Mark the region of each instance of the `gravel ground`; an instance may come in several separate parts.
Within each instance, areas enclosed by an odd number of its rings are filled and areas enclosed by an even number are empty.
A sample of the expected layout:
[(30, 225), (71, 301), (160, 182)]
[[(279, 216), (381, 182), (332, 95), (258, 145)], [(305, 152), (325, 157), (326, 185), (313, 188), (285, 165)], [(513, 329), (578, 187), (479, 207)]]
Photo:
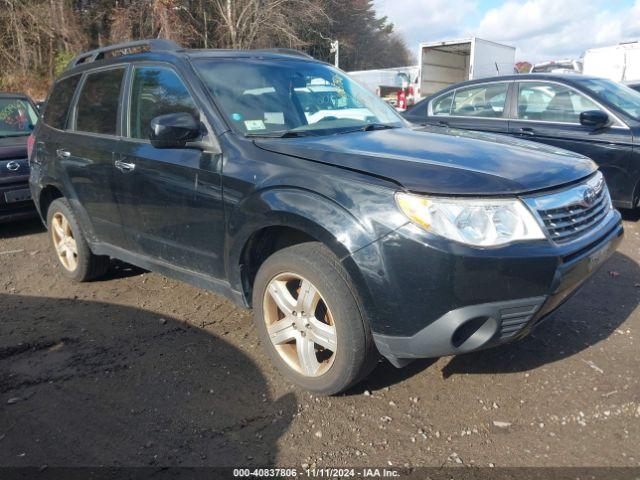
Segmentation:
[(140, 466), (144, 465), (331, 466), (640, 466), (640, 392), (639, 369), (640, 321), (640, 214), (626, 214), (626, 237), (620, 249), (562, 309), (524, 341), (491, 350), (461, 356), (416, 362), (401, 371), (382, 361), (367, 381), (340, 397), (317, 398), (288, 384), (273, 368), (257, 342), (249, 311), (236, 308), (220, 296), (116, 262), (107, 278), (85, 284), (73, 284), (59, 275), (50, 253), (47, 235), (37, 221), (0, 226), (0, 466)]

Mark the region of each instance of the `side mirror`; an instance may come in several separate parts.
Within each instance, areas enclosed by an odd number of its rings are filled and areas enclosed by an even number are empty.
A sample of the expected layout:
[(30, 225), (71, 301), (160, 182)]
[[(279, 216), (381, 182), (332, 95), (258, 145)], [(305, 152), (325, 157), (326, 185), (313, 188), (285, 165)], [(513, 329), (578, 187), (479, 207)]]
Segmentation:
[(150, 140), (152, 145), (157, 148), (182, 148), (186, 146), (187, 142), (198, 138), (201, 134), (199, 121), (191, 114), (186, 112), (175, 113), (158, 116), (152, 119), (150, 125)]
[(598, 110), (591, 110), (589, 111), (585, 111), (581, 113), (579, 118), (580, 124), (584, 126), (588, 126), (598, 128), (606, 126), (609, 122), (609, 116), (605, 112)]

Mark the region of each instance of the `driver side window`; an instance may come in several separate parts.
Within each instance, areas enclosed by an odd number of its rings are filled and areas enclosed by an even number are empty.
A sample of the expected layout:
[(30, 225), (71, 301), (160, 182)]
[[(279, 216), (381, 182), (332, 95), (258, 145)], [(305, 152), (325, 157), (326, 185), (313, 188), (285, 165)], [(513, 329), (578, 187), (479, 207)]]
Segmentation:
[(173, 113), (191, 113), (195, 118), (199, 118), (198, 109), (189, 92), (181, 80), (173, 70), (165, 67), (151, 66), (147, 67), (135, 67), (132, 85), (131, 102), (129, 116), (129, 127), (130, 137), (145, 140), (149, 139), (151, 120), (158, 116)]
[(519, 85), (518, 96), (518, 119), (579, 124), (580, 114), (585, 111), (596, 110), (601, 110), (593, 101), (581, 94), (563, 85), (540, 82), (524, 82)]

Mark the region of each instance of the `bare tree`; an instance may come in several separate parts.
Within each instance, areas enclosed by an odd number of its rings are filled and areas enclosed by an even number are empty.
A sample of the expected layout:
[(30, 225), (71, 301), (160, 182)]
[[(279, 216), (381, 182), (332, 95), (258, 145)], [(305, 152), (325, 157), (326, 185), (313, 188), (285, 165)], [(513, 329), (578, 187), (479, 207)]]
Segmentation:
[(217, 38), (219, 46), (224, 48), (243, 49), (278, 45), (292, 47), (303, 46), (305, 42), (300, 34), (300, 28), (306, 25), (331, 21), (323, 9), (321, 2), (312, 0), (212, 0), (214, 22), (217, 26)]
[(43, 96), (50, 83), (72, 56), (84, 50), (116, 42), (146, 38), (169, 38), (186, 47), (205, 47), (242, 49), (272, 47), (300, 48), (323, 60), (332, 60), (329, 45), (332, 40), (339, 40), (341, 48), (341, 66), (346, 69), (379, 68), (406, 64), (409, 60), (408, 50), (401, 39), (395, 35), (392, 24), (376, 15), (372, 0), (0, 0), (0, 90), (25, 90), (39, 98)]

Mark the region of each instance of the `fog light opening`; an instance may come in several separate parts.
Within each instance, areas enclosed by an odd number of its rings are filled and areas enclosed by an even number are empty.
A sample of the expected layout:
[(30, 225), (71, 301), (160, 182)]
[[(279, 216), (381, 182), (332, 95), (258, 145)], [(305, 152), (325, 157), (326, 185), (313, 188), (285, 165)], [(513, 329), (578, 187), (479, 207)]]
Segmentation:
[(497, 323), (492, 317), (482, 316), (467, 321), (458, 327), (454, 332), (451, 339), (451, 343), (456, 349), (469, 350), (478, 348), (487, 342), (493, 337), (497, 330)]

